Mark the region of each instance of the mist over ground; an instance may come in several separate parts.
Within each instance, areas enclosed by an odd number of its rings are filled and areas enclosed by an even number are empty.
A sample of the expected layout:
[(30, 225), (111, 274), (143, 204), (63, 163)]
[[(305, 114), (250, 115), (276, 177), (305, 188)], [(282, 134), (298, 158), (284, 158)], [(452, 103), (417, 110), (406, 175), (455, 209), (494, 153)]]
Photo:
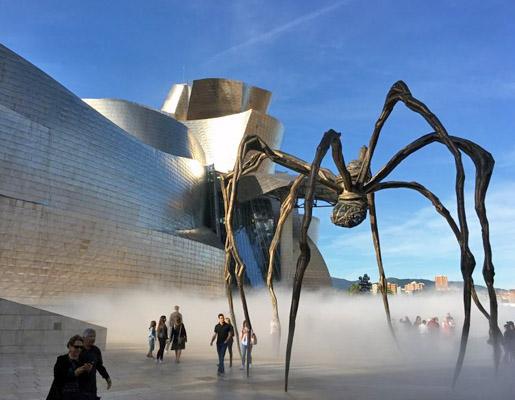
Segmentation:
[[(389, 296), (391, 314), (394, 321), (399, 347), (393, 340), (388, 328), (381, 296), (365, 295), (350, 296), (342, 291), (302, 291), (295, 333), (291, 367), (302, 366), (320, 371), (324, 367), (341, 369), (342, 375), (388, 371), (402, 379), (403, 371), (420, 369), (420, 379), (436, 370), (443, 374), (442, 385), (450, 386), (458, 353), (463, 317), (462, 294), (432, 294), (409, 296)], [(72, 300), (65, 305), (52, 307), (52, 311), (100, 325), (108, 328), (107, 346), (141, 348), (142, 355), (146, 352), (149, 322), (165, 315), (168, 319), (174, 305), (179, 305), (188, 335), (188, 342), (182, 358), (188, 357), (188, 352), (214, 358), (214, 350), (209, 345), (219, 312), (230, 316), (227, 299), (223, 296), (207, 297), (177, 289), (164, 290), (160, 289), (155, 292), (131, 291), (121, 295), (97, 295)], [(477, 367), (481, 368), (481, 378), (486, 379), (502, 394), (514, 391), (515, 386), (506, 375), (515, 376), (515, 364), (501, 364), (500, 378), (495, 378), (492, 347), (488, 343), (488, 322), (473, 304), (471, 330), (463, 370), (457, 386), (476, 384)], [(260, 360), (284, 365), (284, 354), (287, 335), (291, 295), (289, 291), (278, 289), (277, 293), (282, 328), (281, 349), (279, 356), (273, 352), (270, 331), (270, 323), (273, 316), (269, 293), (265, 290), (249, 290), (246, 295), (253, 328), (259, 340), (253, 351), (254, 364), (259, 365)], [(437, 338), (419, 334), (415, 328), (407, 329), (398, 319), (408, 316), (413, 323), (417, 315), (427, 321), (432, 317), (438, 317), (441, 324), (448, 312), (452, 315), (456, 323), (455, 334), (450, 336), (440, 333)], [(515, 319), (515, 308), (499, 305), (499, 325), (502, 332), (505, 321)], [(237, 334), (242, 328), (243, 312), (238, 294), (234, 293)], [(499, 386), (499, 379), (504, 379), (503, 387)]]

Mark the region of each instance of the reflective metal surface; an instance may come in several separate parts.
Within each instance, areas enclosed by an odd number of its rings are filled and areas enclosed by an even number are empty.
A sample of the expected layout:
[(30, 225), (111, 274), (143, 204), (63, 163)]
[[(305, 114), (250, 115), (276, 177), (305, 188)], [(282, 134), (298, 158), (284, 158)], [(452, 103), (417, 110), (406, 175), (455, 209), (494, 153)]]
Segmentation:
[(162, 111), (166, 112), (172, 115), (172, 117), (180, 121), (183, 121), (187, 119), (188, 106), (189, 102), (190, 90), (189, 86), (186, 84), (175, 84), (170, 91), (162, 107)]
[[(214, 164), (215, 169), (226, 172), (233, 168), (239, 142), (244, 135), (258, 135), (274, 148), (280, 148), (285, 129), (280, 121), (266, 114), (272, 96), (270, 92), (240, 82), (218, 79), (195, 81), (190, 91), (187, 85), (175, 85), (160, 111), (123, 100), (103, 99), (87, 99), (87, 104), (37, 68), (5, 47), (0, 47), (0, 296), (25, 303), (42, 304), (82, 293), (123, 291), (128, 288), (175, 286), (216, 293), (224, 291), (223, 269), (224, 253), (218, 237), (204, 225), (206, 198), (206, 165)], [(296, 240), (291, 229), (289, 235), (280, 250), (294, 254)], [(274, 166), (268, 160), (260, 168), (259, 173), (273, 172)], [(323, 260), (313, 269), (329, 276)], [(281, 266), (288, 269), (281, 254)], [(262, 265), (256, 265), (255, 272), (260, 273)], [(266, 246), (255, 247), (266, 253)]]
[(187, 119), (190, 120), (213, 118), (239, 113), (251, 109), (266, 114), (272, 98), (272, 93), (268, 91), (237, 81), (225, 79), (215, 79), (211, 78), (194, 81), (192, 87), (188, 110)]
[(32, 65), (4, 47), (0, 47), (0, 229), (0, 293), (5, 297), (31, 304), (83, 292), (121, 290), (129, 288), (155, 285), (193, 287), (210, 291), (223, 291), (223, 251), (209, 245), (179, 237), (177, 231), (195, 229), (202, 225), (204, 180), (205, 176), (203, 163), (193, 159), (167, 154), (143, 143), (99, 114), (63, 87)]
[(195, 136), (189, 132), (186, 126), (165, 113), (128, 101), (117, 99), (84, 99), (82, 100), (111, 121), (127, 132), (131, 134), (143, 142), (159, 150), (169, 154), (194, 159), (200, 162), (204, 165), (205, 161), (204, 153)]
[[(216, 170), (223, 172), (228, 172), (232, 170), (236, 159), (238, 146), (242, 138), (246, 135), (256, 134), (265, 140), (272, 148), (279, 148), (282, 142), (284, 131), (284, 126), (280, 121), (270, 116), (253, 110), (249, 110), (238, 114), (230, 115), (223, 117), (195, 120), (183, 121), (197, 137), (205, 152), (206, 160), (207, 164), (214, 164)], [(276, 168), (271, 161), (267, 160), (260, 166), (259, 171), (271, 173)]]

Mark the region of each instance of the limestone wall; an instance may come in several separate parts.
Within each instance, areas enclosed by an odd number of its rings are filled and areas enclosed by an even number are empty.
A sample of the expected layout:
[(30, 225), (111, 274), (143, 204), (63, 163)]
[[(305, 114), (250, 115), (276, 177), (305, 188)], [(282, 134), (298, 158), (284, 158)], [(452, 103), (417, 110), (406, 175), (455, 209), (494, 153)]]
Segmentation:
[(107, 334), (106, 328), (68, 317), (3, 299), (0, 299), (0, 353), (44, 353), (63, 354), (67, 353), (66, 344), (71, 337), (76, 334), (82, 335), (86, 328), (93, 328), (96, 332), (96, 344), (101, 350), (105, 350)]

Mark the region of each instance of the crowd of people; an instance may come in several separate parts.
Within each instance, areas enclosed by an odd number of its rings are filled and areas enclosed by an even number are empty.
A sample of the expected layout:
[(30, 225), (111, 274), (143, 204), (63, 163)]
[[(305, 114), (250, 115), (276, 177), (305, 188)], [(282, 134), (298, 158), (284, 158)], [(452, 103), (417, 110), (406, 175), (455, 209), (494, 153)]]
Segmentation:
[[(154, 358), (153, 353), (156, 341), (160, 345), (156, 355), (156, 363), (161, 364), (163, 361), (164, 354), (168, 352), (170, 348), (175, 351), (175, 363), (180, 363), (181, 355), (186, 346), (187, 340), (187, 332), (184, 324), (182, 315), (179, 311), (179, 306), (176, 305), (173, 312), (170, 316), (168, 325), (165, 314), (161, 316), (158, 323), (154, 320), (150, 322), (148, 337), (149, 349), (148, 347), (147, 358)], [(235, 330), (229, 317), (219, 314), (217, 323), (214, 328), (210, 346), (216, 339), (216, 346), (218, 357), (217, 372), (218, 376), (223, 376), (225, 372), (224, 361), (226, 352), (229, 351), (229, 367), (233, 366), (233, 345), (235, 334)], [(242, 355), (242, 361), (240, 369), (244, 369), (247, 358), (250, 369), (252, 366), (252, 358), (251, 354), (253, 345), (257, 344), (257, 338), (254, 332), (250, 327), (248, 322), (244, 320), (240, 336)]]
[(456, 324), (453, 318), (449, 312), (443, 320), (441, 325), (438, 317), (430, 317), (423, 320), (420, 316), (416, 316), (415, 321), (412, 323), (408, 316), (405, 316), (403, 320), (402, 317), (399, 321), (404, 327), (407, 331), (417, 332), (422, 335), (428, 334), (432, 336), (440, 335), (440, 333), (450, 337), (455, 334)]
[[(77, 334), (71, 337), (67, 343), (68, 353), (58, 357), (54, 367), (54, 379), (46, 400), (99, 400), (97, 393), (96, 375), (97, 371), (107, 382), (107, 390), (111, 387), (112, 381), (104, 365), (100, 349), (95, 345), (96, 333), (94, 329), (86, 329), (82, 336)], [(156, 363), (161, 364), (164, 356), (171, 348), (175, 353), (175, 363), (180, 363), (182, 351), (185, 349), (188, 338), (182, 315), (179, 311), (179, 306), (175, 306), (168, 322), (165, 315), (160, 316), (158, 324), (155, 320), (150, 322), (148, 337), (148, 351), (146, 355), (149, 358), (154, 358), (153, 354), (157, 340), (159, 347), (156, 356)], [(229, 355), (229, 367), (233, 366), (233, 345), (235, 334), (235, 330), (229, 318), (219, 313), (218, 322), (215, 326), (210, 345), (216, 340), (216, 347), (218, 355), (217, 374), (222, 377), (225, 372), (224, 363), (225, 355), (228, 349)], [(247, 321), (243, 321), (240, 337), (242, 357), (240, 369), (244, 370), (247, 359), (249, 368), (252, 368), (252, 347), (257, 344), (257, 337)]]
[(107, 390), (111, 387), (112, 383), (111, 379), (103, 363), (102, 355), (100, 349), (95, 345), (96, 337), (96, 331), (93, 329), (86, 329), (82, 335), (75, 335), (70, 338), (67, 344), (68, 353), (58, 357), (54, 367), (54, 379), (46, 400), (94, 400), (101, 399), (97, 395), (96, 373), (98, 372), (107, 382)]

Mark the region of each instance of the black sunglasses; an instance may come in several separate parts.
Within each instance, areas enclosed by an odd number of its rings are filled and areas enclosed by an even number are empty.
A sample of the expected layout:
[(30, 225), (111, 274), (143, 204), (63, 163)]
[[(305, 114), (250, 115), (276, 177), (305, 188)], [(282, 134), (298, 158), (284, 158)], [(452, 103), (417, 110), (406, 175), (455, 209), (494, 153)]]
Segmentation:
[(72, 345), (73, 348), (82, 350), (84, 347), (85, 346), (79, 345)]

